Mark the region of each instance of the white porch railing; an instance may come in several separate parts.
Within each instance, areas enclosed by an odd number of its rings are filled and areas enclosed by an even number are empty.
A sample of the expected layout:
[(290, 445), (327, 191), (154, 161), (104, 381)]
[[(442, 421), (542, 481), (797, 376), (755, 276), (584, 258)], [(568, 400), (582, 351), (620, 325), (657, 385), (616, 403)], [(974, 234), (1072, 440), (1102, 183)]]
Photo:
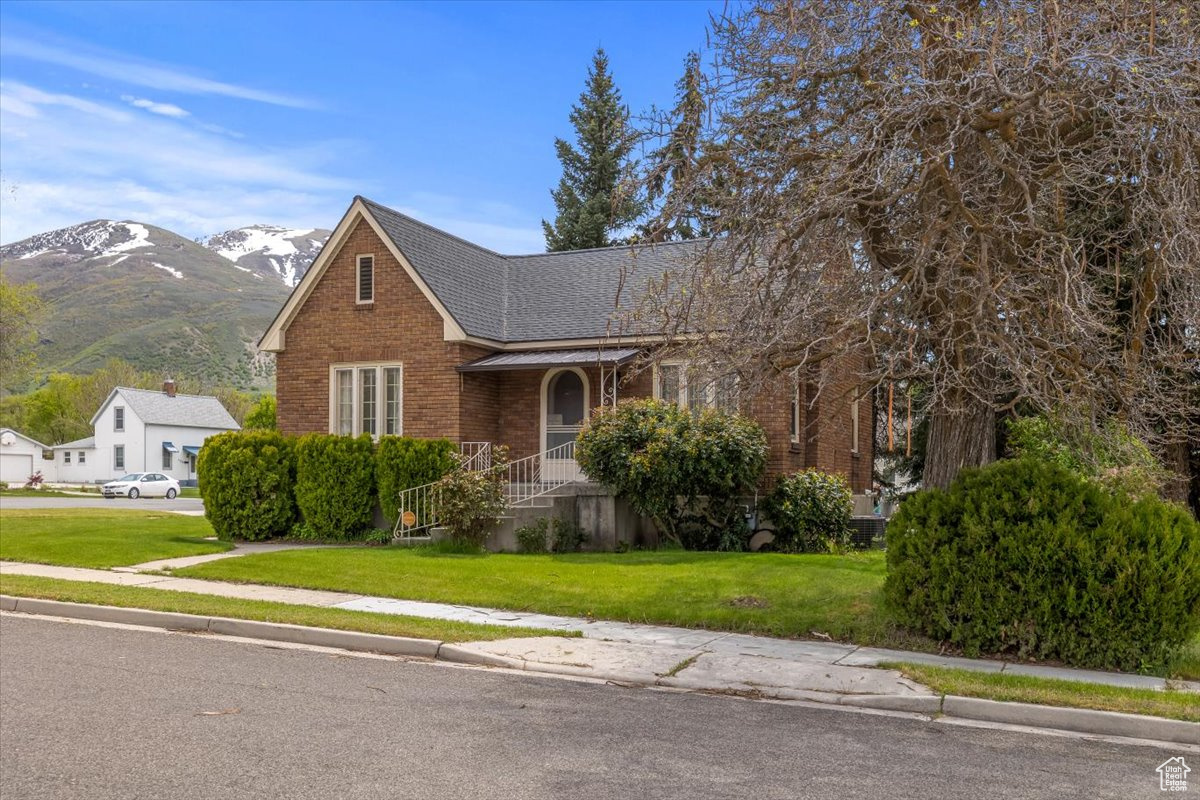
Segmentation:
[(574, 459), (575, 442), (571, 441), (540, 453), (510, 462), (507, 469), (506, 493), (509, 507), (519, 506), (549, 493), (560, 486), (579, 481), (581, 474)]
[(480, 471), (491, 468), (492, 459), (492, 442), (462, 442), (459, 446), (459, 453), (462, 460), (462, 467), (469, 471)]
[[(583, 477), (574, 459), (575, 442), (571, 441), (545, 451), (511, 462), (507, 465), (504, 480), (506, 499), (509, 507), (521, 506), (562, 486), (581, 481)], [(408, 540), (427, 537), (428, 530), (439, 525), (439, 489), (436, 482), (401, 490), (399, 497), (399, 514), (392, 534), (396, 540)], [(460, 468), (472, 471), (480, 471), (492, 468), (491, 443), (470, 442), (460, 445)]]

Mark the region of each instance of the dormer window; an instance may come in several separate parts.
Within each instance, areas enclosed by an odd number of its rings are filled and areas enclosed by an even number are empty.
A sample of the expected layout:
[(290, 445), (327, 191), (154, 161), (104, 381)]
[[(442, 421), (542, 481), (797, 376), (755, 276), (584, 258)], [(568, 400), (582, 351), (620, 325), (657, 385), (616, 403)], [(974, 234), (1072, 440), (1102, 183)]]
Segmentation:
[(364, 304), (373, 303), (374, 297), (374, 255), (357, 255), (357, 304)]

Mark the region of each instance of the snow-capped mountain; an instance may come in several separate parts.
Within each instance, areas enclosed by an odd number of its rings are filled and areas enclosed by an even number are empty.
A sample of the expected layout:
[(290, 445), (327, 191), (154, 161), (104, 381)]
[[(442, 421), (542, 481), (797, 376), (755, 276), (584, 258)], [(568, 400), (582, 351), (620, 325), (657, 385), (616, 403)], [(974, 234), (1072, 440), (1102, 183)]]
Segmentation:
[(223, 385), (260, 386), (272, 380), (272, 363), (257, 353), (256, 341), (285, 300), (289, 290), (278, 278), (252, 274), (193, 241), (156, 226), (133, 221), (95, 220), (42, 234), (0, 247), (4, 276), (16, 283), (33, 282), (48, 308), (39, 325), (40, 342), (37, 349), (40, 370), (86, 373), (114, 355), (145, 369), (201, 377)]
[(6, 259), (28, 259), (49, 253), (90, 257), (120, 256), (132, 250), (150, 247), (149, 230), (142, 224), (131, 222), (118, 222), (107, 220), (96, 220), (86, 223), (40, 234), (0, 248), (0, 254)]
[(325, 229), (294, 229), (262, 224), (258, 224), (224, 232), (199, 240), (205, 247), (231, 261), (242, 271), (282, 281), (287, 287), (294, 287), (303, 276), (332, 232)]

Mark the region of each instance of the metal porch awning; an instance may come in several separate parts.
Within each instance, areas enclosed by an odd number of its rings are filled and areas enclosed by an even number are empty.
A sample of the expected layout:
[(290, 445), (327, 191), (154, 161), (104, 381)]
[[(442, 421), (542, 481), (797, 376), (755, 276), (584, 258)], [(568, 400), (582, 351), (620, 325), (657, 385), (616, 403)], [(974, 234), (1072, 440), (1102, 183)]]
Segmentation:
[(199, 446), (185, 446), (181, 447), (183, 451), (188, 454), (193, 456), (198, 455), (200, 448)]
[(458, 366), (457, 370), (461, 372), (471, 372), (540, 369), (575, 366), (581, 367), (592, 366), (602, 366), (613, 367), (622, 365), (631, 361), (642, 351), (638, 348), (622, 348), (604, 349), (590, 348), (577, 350), (533, 351), (496, 353)]
[(168, 452), (175, 453), (179, 452), (179, 448), (172, 443), (173, 442), (165, 441), (161, 443), (163, 450)]

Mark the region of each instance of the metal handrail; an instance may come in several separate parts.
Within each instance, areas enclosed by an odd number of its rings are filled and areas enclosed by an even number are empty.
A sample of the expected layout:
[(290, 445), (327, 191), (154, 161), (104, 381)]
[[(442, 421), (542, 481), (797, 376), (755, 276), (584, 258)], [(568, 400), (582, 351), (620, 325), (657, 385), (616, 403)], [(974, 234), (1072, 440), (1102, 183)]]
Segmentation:
[[(574, 460), (575, 442), (571, 441), (530, 456), (510, 462), (505, 469), (505, 494), (508, 507), (515, 507), (547, 494), (564, 485), (582, 481), (581, 475)], [(437, 481), (403, 490), (399, 493), (399, 511), (392, 536), (399, 541), (425, 536), (424, 532), (439, 525)], [(491, 442), (465, 442), (460, 445), (459, 468), (470, 471), (481, 471), (492, 467)]]
[(579, 481), (579, 473), (574, 461), (575, 442), (571, 441), (539, 453), (510, 462), (507, 467), (506, 496), (510, 507), (517, 506), (549, 493), (560, 486)]
[(459, 453), (462, 460), (462, 468), (471, 471), (482, 471), (490, 468), (492, 463), (492, 442), (462, 442), (459, 446)]

